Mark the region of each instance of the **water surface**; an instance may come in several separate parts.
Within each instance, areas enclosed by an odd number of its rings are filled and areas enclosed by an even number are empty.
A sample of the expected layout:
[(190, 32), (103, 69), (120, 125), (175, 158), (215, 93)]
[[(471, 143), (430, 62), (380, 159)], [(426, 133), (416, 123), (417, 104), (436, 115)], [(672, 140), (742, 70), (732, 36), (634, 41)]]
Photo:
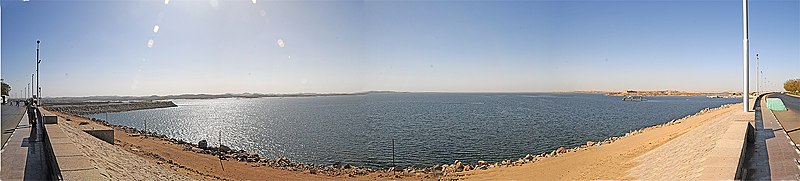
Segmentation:
[(215, 146), (221, 137), (223, 144), (239, 149), (253, 151), (269, 157), (287, 157), (292, 160), (313, 163), (329, 164), (337, 161), (355, 165), (375, 167), (383, 167), (391, 163), (392, 139), (395, 143), (395, 160), (399, 166), (428, 166), (460, 160), (473, 163), (478, 160), (495, 161), (518, 158), (528, 154), (536, 154), (552, 150), (560, 146), (573, 147), (583, 144), (587, 141), (600, 141), (609, 137), (623, 135), (629, 131), (662, 123), (696, 113), (702, 109), (737, 102), (739, 99), (714, 99), (703, 97), (647, 97), (647, 102), (625, 102), (622, 98), (595, 94), (565, 93), (387, 93), (352, 96), (234, 99), (174, 100), (178, 107), (89, 115), (94, 118), (107, 119), (110, 123), (143, 129), (146, 121), (147, 130), (195, 143), (205, 139)]

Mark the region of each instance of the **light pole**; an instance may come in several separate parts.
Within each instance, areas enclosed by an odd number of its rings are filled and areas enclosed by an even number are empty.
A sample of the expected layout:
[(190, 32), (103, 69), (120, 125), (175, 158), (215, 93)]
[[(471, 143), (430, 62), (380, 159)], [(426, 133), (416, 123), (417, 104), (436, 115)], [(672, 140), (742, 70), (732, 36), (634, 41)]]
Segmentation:
[(761, 82), (760, 75), (761, 77), (760, 66), (759, 53), (756, 53), (757, 65), (757, 80), (756, 78), (757, 82), (757, 94), (760, 94), (760, 86)]
[(748, 22), (748, 11), (747, 9), (748, 5), (747, 0), (743, 0), (743, 33), (744, 37), (743, 44), (743, 92), (743, 99), (742, 97), (743, 104), (743, 108), (744, 112), (749, 112), (749, 45)]
[[(34, 75), (36, 74), (32, 74), (31, 77), (30, 89), (29, 89), (31, 93), (31, 98), (33, 98), (35, 97), (35, 93), (34, 90), (35, 90), (33, 86), (34, 86)], [(34, 99), (32, 99), (32, 102), (31, 103), (33, 104)]]
[(39, 82), (39, 65), (41, 61), (41, 60), (39, 57), (39, 48), (40, 40), (37, 40), (36, 43), (37, 43), (36, 54), (36, 88), (37, 102), (37, 106), (38, 106), (41, 95), (40, 94), (41, 90)]

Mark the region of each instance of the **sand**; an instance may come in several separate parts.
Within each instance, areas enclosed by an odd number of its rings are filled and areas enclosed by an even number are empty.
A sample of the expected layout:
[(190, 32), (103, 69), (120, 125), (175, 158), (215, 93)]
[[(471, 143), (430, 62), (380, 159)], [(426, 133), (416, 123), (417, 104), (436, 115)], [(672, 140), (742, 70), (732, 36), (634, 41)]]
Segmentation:
[[(677, 124), (667, 126), (646, 128), (644, 132), (623, 138), (613, 143), (590, 147), (574, 152), (569, 152), (557, 157), (548, 157), (536, 162), (514, 167), (503, 167), (484, 170), (475, 170), (461, 173), (461, 179), (470, 180), (586, 180), (609, 179), (664, 179), (668, 178), (689, 179), (696, 177), (701, 169), (699, 165), (706, 155), (704, 151), (712, 149), (716, 138), (714, 134), (718, 134), (726, 130), (715, 130), (716, 126), (724, 123), (722, 118), (732, 115), (735, 110), (741, 110), (741, 104), (732, 106), (691, 117)], [(699, 147), (686, 150), (680, 150), (695, 146)]]

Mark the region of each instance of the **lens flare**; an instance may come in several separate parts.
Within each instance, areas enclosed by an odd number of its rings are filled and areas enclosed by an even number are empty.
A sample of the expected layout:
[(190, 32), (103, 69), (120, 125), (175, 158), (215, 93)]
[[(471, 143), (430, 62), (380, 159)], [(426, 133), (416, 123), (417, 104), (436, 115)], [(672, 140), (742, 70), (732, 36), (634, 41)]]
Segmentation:
[(149, 41), (148, 39), (147, 46), (148, 48), (152, 48), (154, 45), (154, 40), (150, 39)]
[(164, 3), (166, 5), (168, 5), (170, 0), (165, 0)]
[(155, 33), (158, 33), (159, 29), (159, 26), (157, 25), (155, 25), (153, 29), (154, 34)]
[(285, 47), (285, 43), (284, 40), (280, 39), (277, 40), (277, 44), (280, 48), (284, 48)]
[(251, 0), (253, 4), (256, 4), (257, 2), (257, 0)]

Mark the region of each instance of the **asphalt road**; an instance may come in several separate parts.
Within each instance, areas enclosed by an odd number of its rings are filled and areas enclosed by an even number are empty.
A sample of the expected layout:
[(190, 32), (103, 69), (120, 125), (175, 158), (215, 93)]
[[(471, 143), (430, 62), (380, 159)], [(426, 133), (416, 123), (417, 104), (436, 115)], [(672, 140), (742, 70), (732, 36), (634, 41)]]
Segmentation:
[(800, 98), (790, 96), (782, 94), (772, 94), (767, 97), (772, 98), (780, 98), (788, 110), (786, 111), (772, 111), (778, 120), (795, 143), (800, 144)]
[(1, 109), (2, 115), (1, 122), (2, 122), (1, 126), (2, 130), (2, 142), (3, 148), (7, 141), (21, 120), (25, 112), (25, 106), (20, 106), (2, 105)]

